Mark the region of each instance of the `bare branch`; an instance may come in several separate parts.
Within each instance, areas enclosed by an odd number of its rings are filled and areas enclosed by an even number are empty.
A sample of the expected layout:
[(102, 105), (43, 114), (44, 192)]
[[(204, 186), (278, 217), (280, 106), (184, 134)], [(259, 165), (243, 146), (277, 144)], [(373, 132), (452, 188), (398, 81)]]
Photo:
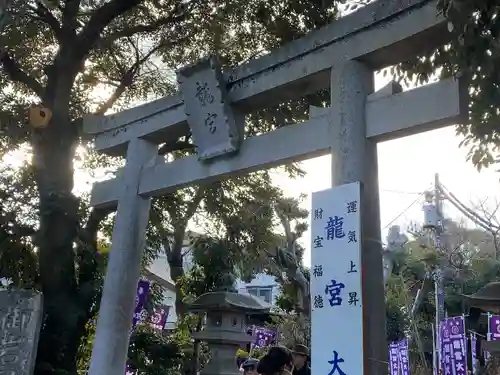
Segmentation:
[(500, 226), (497, 217), (497, 213), (500, 208), (500, 202), (497, 201), (494, 210), (490, 213), (485, 206), (486, 200), (480, 200), (478, 205), (482, 212), (488, 223), (489, 231), (493, 238), (493, 242), (495, 254), (495, 259), (499, 259), (500, 255), (500, 247), (499, 240)]
[(25, 85), (26, 86), (41, 98), (43, 98), (44, 94), (44, 89), (42, 85), (34, 78), (22, 70), (18, 63), (14, 61), (4, 49), (0, 48), (0, 62), (2, 65), (4, 71), (11, 80)]

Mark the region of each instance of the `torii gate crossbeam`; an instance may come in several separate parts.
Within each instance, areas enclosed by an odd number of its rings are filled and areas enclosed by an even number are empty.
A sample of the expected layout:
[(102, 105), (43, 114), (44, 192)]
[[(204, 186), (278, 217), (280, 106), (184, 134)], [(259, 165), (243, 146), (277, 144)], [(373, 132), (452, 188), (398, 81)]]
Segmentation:
[[(126, 165), (113, 180), (98, 183), (94, 186), (91, 202), (96, 207), (117, 206), (117, 214), (89, 375), (123, 375), (128, 345), (135, 294), (151, 198), (193, 184), (204, 184), (238, 174), (332, 153), (332, 186), (358, 181), (362, 184), (362, 241), (365, 373), (378, 375), (386, 372), (385, 316), (380, 234), (380, 219), (378, 193), (377, 142), (458, 123), (467, 113), (466, 92), (459, 82), (449, 79), (406, 92), (393, 83), (379, 92), (373, 93), (373, 70), (400, 62), (449, 41), (445, 19), (436, 15), (435, 2), (424, 0), (379, 0), (272, 53), (223, 74), (231, 109), (243, 115), (279, 102), (330, 87), (332, 105), (327, 108), (311, 108), (309, 121), (285, 127), (263, 135), (244, 140), (238, 154), (222, 156), (205, 163), (192, 156), (168, 163), (158, 155), (158, 144), (175, 139), (191, 130), (201, 131), (197, 124), (188, 123), (187, 106), (179, 96), (168, 97), (112, 116), (87, 118), (84, 122), (85, 132), (96, 136), (96, 149), (112, 155), (126, 155)], [(185, 100), (192, 108), (191, 97), (187, 96)]]

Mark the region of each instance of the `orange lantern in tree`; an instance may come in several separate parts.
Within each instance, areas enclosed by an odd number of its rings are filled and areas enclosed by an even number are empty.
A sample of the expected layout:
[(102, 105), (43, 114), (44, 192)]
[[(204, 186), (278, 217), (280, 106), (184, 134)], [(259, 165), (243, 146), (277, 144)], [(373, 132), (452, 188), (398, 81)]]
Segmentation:
[(52, 116), (52, 113), (50, 109), (39, 106), (34, 106), (29, 109), (29, 121), (30, 125), (37, 129), (41, 129), (45, 128), (48, 124)]

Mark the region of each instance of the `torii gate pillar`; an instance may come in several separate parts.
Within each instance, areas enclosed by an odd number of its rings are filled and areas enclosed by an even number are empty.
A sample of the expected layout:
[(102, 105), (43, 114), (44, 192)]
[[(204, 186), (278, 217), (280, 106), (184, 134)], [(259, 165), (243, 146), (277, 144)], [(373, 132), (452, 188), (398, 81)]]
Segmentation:
[[(332, 185), (336, 186), (357, 181), (361, 182), (362, 243), (364, 334), (364, 373), (371, 375), (386, 374), (385, 312), (378, 190), (378, 177), (376, 143), (459, 123), (467, 116), (467, 86), (450, 78), (405, 92), (393, 85), (382, 93), (373, 94), (373, 71), (395, 64), (447, 43), (450, 37), (446, 31), (446, 19), (436, 15), (435, 1), (431, 0), (379, 0), (267, 55), (222, 73), (213, 71), (199, 82), (207, 83), (211, 91), (219, 91), (219, 96), (206, 96), (208, 104), (226, 104), (220, 108), (206, 108), (198, 114), (198, 130), (203, 131), (194, 143), (199, 147), (217, 146), (214, 151), (199, 156), (218, 158), (208, 163), (200, 162), (195, 154), (169, 162), (156, 157), (156, 146), (187, 134), (197, 122), (189, 102), (193, 94), (181, 88), (187, 96), (186, 104), (180, 95), (168, 97), (107, 117), (89, 118), (84, 121), (85, 133), (96, 135), (96, 150), (123, 157), (127, 148), (127, 164), (114, 179), (95, 184), (91, 200), (92, 207), (118, 207), (118, 210), (91, 362), (90, 375), (123, 375), (132, 318), (135, 291), (150, 198), (164, 195), (194, 184), (201, 185), (250, 172), (320, 156), (332, 154)], [(228, 156), (224, 152), (233, 151), (238, 143), (228, 124), (237, 124), (227, 112), (228, 108), (244, 115), (327, 88), (329, 82), (331, 90), (331, 108), (311, 108), (309, 120), (281, 127), (271, 132), (244, 139), (238, 152)], [(193, 67), (184, 71), (185, 75), (203, 73)], [(215, 117), (226, 120), (217, 124), (218, 133), (213, 125)]]
[(361, 182), (362, 242), (362, 271), (364, 339), (365, 374), (384, 374), (387, 370), (387, 351), (385, 317), (385, 307), (380, 226), (380, 215), (378, 185), (377, 142), (366, 137), (366, 127), (365, 108), (368, 97), (373, 91), (374, 87), (373, 71), (360, 62), (351, 60), (331, 70), (331, 104), (329, 118), (332, 135), (332, 187), (358, 181)]
[[(88, 374), (115, 374), (122, 371), (125, 375), (125, 364), (128, 351), (133, 314), (135, 306), (135, 296), (145, 241), (145, 234), (147, 227), (151, 202), (151, 198), (138, 195), (141, 170), (150, 162), (156, 159), (158, 152), (157, 146), (145, 140), (136, 139), (128, 143), (126, 164), (122, 172), (123, 183), (112, 235), (112, 245), (102, 294), (107, 298), (102, 298), (100, 308), (90, 367)], [(111, 351), (110, 345), (114, 346)]]

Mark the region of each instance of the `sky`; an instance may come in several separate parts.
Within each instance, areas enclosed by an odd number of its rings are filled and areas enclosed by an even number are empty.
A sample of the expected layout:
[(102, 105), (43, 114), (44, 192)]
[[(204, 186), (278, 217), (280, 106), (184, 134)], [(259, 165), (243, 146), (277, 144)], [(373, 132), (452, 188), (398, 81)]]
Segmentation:
[[(467, 148), (459, 148), (460, 137), (455, 135), (454, 126), (378, 144), (379, 180), (382, 234), (382, 241), (385, 239), (387, 227), (391, 225), (400, 225), (403, 230), (413, 221), (423, 222), (422, 204), (424, 199), (420, 193), (432, 187), (435, 173), (439, 173), (441, 183), (465, 204), (472, 208), (481, 200), (486, 200), (490, 207), (495, 207), (496, 200), (500, 201), (499, 184), (500, 173), (493, 168), (477, 171), (470, 161), (466, 161)], [(311, 192), (323, 190), (330, 187), (330, 157), (326, 156), (302, 162), (302, 167), (307, 172), (306, 177), (292, 180), (283, 174), (274, 174), (274, 182), (283, 189), (288, 196), (297, 196), (304, 192), (308, 197), (303, 203), (303, 207), (309, 209)], [(75, 192), (86, 192), (91, 188), (90, 176), (84, 171), (77, 168), (75, 175)], [(299, 242), (306, 248), (304, 259), (305, 265), (310, 266), (310, 235), (307, 231)], [(8, 156), (4, 161), (18, 166), (26, 156), (26, 149)], [(464, 218), (445, 201), (444, 208), (445, 216), (458, 220)], [(386, 83), (382, 79), (376, 78), (376, 90)], [(467, 226), (474, 226), (469, 221)]]
[[(481, 200), (487, 199), (493, 204), (499, 197), (499, 182), (500, 174), (493, 169), (482, 170), (480, 174), (466, 158), (467, 149), (457, 147), (461, 139), (455, 135), (454, 126), (379, 144), (378, 149), (380, 204), (381, 208), (381, 224), (383, 228), (389, 225), (400, 225), (403, 231), (411, 221), (423, 222), (422, 199), (420, 193), (430, 188), (434, 181), (434, 174), (439, 173), (441, 183), (466, 205), (472, 208)], [(308, 193), (308, 198), (303, 205), (310, 209), (310, 193), (330, 188), (330, 155), (305, 161), (302, 166), (307, 172), (306, 177), (292, 181), (282, 175), (276, 176), (276, 183), (284, 189), (287, 195), (296, 196), (301, 193)], [(310, 233), (306, 231), (301, 242), (306, 248), (304, 263), (310, 266)], [(455, 209), (445, 202), (444, 207), (445, 216), (458, 220), (463, 219)], [(387, 234), (384, 229), (383, 240)], [(414, 203), (419, 198), (418, 202)]]
[[(440, 182), (461, 201), (470, 208), (477, 208), (480, 201), (486, 200), (485, 206), (491, 207), (492, 212), (500, 198), (500, 172), (496, 172), (494, 168), (484, 169), (478, 172), (471, 162), (466, 160), (468, 148), (458, 148), (462, 137), (455, 135), (455, 126), (432, 131), (381, 143), (378, 144), (379, 189), (381, 213), (382, 241), (385, 242), (388, 225), (400, 225), (403, 231), (413, 221), (422, 222), (424, 218), (422, 209), (423, 196), (419, 194), (433, 187), (435, 173), (439, 174)], [(312, 192), (330, 188), (330, 155), (306, 161), (302, 165), (307, 174), (303, 179), (290, 180), (283, 174), (276, 175), (275, 181), (289, 196), (297, 196), (301, 193), (306, 193), (309, 197), (302, 205), (310, 210), (310, 197)], [(461, 221), (465, 218), (451, 205), (444, 202), (444, 216)], [(310, 233), (306, 232), (300, 242), (306, 249), (304, 260), (305, 265), (310, 266)], [(388, 82), (377, 76), (375, 90), (381, 87)], [(476, 227), (469, 221), (465, 221), (467, 227)]]

